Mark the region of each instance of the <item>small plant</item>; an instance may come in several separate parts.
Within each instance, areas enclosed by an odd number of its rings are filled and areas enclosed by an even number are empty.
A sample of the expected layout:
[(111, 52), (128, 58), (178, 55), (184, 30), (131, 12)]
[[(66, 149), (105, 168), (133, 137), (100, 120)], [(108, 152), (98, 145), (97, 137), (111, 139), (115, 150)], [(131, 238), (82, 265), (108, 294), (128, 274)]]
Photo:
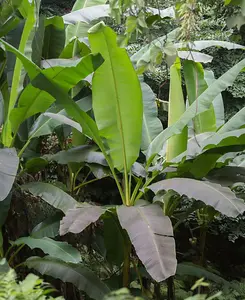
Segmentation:
[(17, 300), (50, 300), (54, 299), (59, 300), (65, 299), (62, 297), (58, 297), (54, 298), (51, 296), (46, 295), (56, 291), (53, 289), (41, 279), (37, 276), (33, 274), (28, 274), (26, 278), (22, 281), (18, 282), (16, 281), (17, 277), (15, 271), (12, 269), (8, 269), (8, 265), (7, 267), (6, 262), (4, 259), (0, 262), (0, 299)]

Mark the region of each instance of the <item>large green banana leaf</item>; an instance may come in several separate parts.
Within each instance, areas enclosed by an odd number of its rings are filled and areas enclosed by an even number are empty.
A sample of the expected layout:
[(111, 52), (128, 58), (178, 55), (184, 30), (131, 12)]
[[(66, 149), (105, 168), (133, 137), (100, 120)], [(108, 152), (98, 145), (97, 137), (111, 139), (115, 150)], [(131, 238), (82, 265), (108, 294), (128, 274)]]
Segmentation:
[(93, 27), (89, 32), (89, 39), (93, 53), (101, 53), (105, 61), (99, 68), (95, 71), (92, 84), (93, 88), (92, 96), (93, 100), (93, 108), (96, 121), (101, 136), (106, 138), (110, 151), (110, 155), (114, 163), (114, 167), (120, 170), (125, 169), (129, 171), (139, 154), (141, 142), (142, 130), (143, 107), (141, 90), (139, 81), (125, 49), (118, 48), (116, 41), (116, 34), (102, 22)]

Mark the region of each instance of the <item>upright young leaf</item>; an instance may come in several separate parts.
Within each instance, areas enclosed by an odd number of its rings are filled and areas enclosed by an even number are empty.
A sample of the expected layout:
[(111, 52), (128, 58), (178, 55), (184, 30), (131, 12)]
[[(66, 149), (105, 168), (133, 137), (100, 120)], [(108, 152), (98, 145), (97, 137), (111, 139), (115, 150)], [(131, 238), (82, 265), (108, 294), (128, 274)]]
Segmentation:
[(107, 139), (110, 150), (110, 154), (114, 163), (114, 167), (120, 170), (125, 169), (129, 171), (132, 165), (138, 157), (140, 148), (142, 132), (142, 120), (143, 110), (141, 90), (138, 78), (127, 54), (125, 49), (118, 48), (116, 41), (116, 35), (113, 30), (106, 26), (101, 22), (89, 30), (89, 39), (93, 53), (101, 53), (105, 61), (100, 68), (95, 71), (93, 79), (93, 108), (97, 125), (101, 136)]
[[(114, 172), (113, 163), (108, 155), (100, 136), (98, 128), (94, 120), (87, 114), (78, 107), (78, 106), (68, 94), (68, 92), (73, 86), (74, 82), (77, 83), (86, 77), (102, 64), (103, 60), (100, 55), (89, 55), (83, 58), (82, 59), (79, 64), (79, 70), (71, 66), (71, 74), (60, 69), (52, 70), (47, 69), (43, 71), (36, 65), (16, 49), (0, 38), (0, 42), (3, 43), (7, 50), (15, 54), (22, 62), (31, 80), (31, 84), (35, 87), (47, 92), (55, 98), (58, 104), (66, 110), (67, 114), (74, 118), (81, 126), (85, 135), (93, 139), (103, 153), (112, 172)], [(121, 186), (117, 183), (121, 196), (123, 197)], [(72, 77), (72, 84), (70, 81)], [(65, 86), (63, 83), (65, 80)]]
[[(168, 120), (168, 126), (173, 125), (182, 115), (185, 111), (185, 104), (182, 90), (180, 70), (180, 62), (178, 59), (170, 68), (170, 88), (169, 97)], [(188, 136), (187, 127), (184, 127), (181, 133), (173, 136), (169, 139), (167, 143), (166, 160), (170, 161), (181, 153), (187, 149), (187, 142)]]
[(245, 66), (245, 58), (237, 64), (226, 72), (202, 93), (196, 100), (196, 101), (191, 104), (185, 112), (176, 123), (166, 129), (155, 138), (152, 142), (148, 149), (147, 154), (148, 158), (155, 154), (160, 152), (164, 144), (172, 135), (181, 133), (183, 129), (190, 121), (193, 118), (199, 114), (209, 109), (212, 102), (218, 95), (228, 87), (233, 84), (234, 81), (240, 72)]
[(173, 236), (173, 230), (171, 222), (169, 218), (163, 215), (161, 208), (156, 204), (148, 204), (150, 205), (138, 206), (138, 205), (129, 207), (125, 206), (121, 206), (117, 207), (117, 212), (120, 224), (127, 232), (139, 258), (142, 262), (153, 279), (160, 282), (175, 274), (177, 263), (175, 251), (175, 244)]
[(185, 43), (177, 43), (175, 44), (176, 48), (181, 49), (179, 48), (184, 48), (188, 47), (188, 49), (199, 51), (206, 49), (210, 47), (214, 47), (214, 46), (218, 47), (222, 47), (227, 49), (230, 50), (240, 49), (244, 49), (244, 47), (245, 46), (234, 43), (225, 41), (213, 40), (203, 40), (199, 41), (194, 41), (190, 43), (188, 43), (188, 45)]
[[(22, 66), (23, 68), (22, 61), (18, 58), (16, 58), (11, 89), (9, 103), (7, 110), (7, 117), (6, 122), (4, 126), (2, 136), (2, 140), (4, 145), (10, 147), (12, 140), (12, 128), (11, 123), (9, 119), (10, 114), (15, 105), (20, 91), (23, 87), (24, 77), (22, 73)], [(20, 52), (26, 55), (26, 57), (31, 57), (31, 50), (32, 40), (34, 36), (36, 20), (36, 12), (38, 16), (39, 1), (35, 2), (37, 1), (32, 0), (32, 1), (26, 3), (25, 8), (27, 15), (19, 46), (19, 52)]]
[[(55, 128), (63, 124), (60, 120), (54, 119), (48, 117), (43, 114), (41, 114), (36, 120), (32, 126), (32, 127), (29, 133), (29, 137), (38, 137), (40, 136), (52, 134)], [(79, 108), (85, 112), (86, 112), (92, 109), (92, 100), (90, 96), (87, 96), (76, 102)], [(61, 115), (67, 116), (65, 109), (60, 110), (56, 107), (52, 107), (46, 112), (55, 113)]]
[(49, 155), (45, 155), (45, 159), (49, 160), (50, 161), (55, 161), (60, 164), (67, 164), (71, 162), (81, 163), (82, 162), (97, 164), (103, 165), (104, 166), (108, 166), (104, 156), (101, 152), (95, 151), (99, 148), (97, 146), (83, 145), (82, 146), (78, 146), (70, 149), (61, 151), (54, 154)]
[[(206, 90), (208, 86), (204, 78), (204, 72), (203, 68), (201, 64), (186, 59), (183, 63), (183, 68), (188, 98), (189, 106)], [(205, 112), (201, 113), (193, 119), (194, 127), (194, 131), (196, 134), (213, 131), (216, 131), (216, 121), (214, 109), (213, 105), (211, 104), (209, 109)], [(196, 104), (198, 107), (198, 102)]]

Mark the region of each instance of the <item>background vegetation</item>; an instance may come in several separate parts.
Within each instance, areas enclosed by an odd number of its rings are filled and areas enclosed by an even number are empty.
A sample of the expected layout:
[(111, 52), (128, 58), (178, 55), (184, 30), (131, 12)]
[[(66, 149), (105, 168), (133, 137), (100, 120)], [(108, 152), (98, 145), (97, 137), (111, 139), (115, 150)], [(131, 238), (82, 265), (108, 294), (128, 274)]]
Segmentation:
[[(0, 0), (0, 230), (0, 299), (101, 299), (189, 299), (245, 299), (245, 257), (244, 253), (245, 218), (244, 153), (245, 149), (244, 66), (245, 20), (244, 1), (220, 0), (216, 2), (191, 0), (180, 1), (98, 0), (56, 1)], [(38, 276), (43, 276), (55, 289), (44, 283)]]

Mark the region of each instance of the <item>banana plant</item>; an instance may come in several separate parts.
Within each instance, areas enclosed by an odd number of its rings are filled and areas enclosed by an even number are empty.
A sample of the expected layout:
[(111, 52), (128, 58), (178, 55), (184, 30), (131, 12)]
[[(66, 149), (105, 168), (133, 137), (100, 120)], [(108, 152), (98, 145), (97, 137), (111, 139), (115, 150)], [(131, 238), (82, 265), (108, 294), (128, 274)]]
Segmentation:
[[(116, 43), (116, 34), (101, 22), (90, 30), (89, 37), (92, 53), (101, 53), (103, 61), (99, 55), (89, 55), (72, 63), (68, 66), (55, 66), (42, 70), (29, 59), (23, 52), (16, 49), (5, 41), (1, 40), (2, 45), (6, 51), (13, 53), (24, 67), (30, 79), (30, 84), (23, 90), (21, 97), (26, 90), (34, 96), (34, 91), (44, 99), (51, 99), (49, 106), (56, 100), (57, 104), (64, 108), (68, 116), (74, 120), (60, 118), (59, 121), (66, 122), (95, 142), (101, 150), (115, 180), (122, 199), (123, 205), (113, 209), (87, 206), (74, 207), (74, 201), (66, 199), (70, 206), (63, 208), (61, 200), (68, 197), (57, 188), (54, 193), (54, 187), (39, 183), (29, 186), (22, 186), (26, 190), (42, 197), (52, 205), (63, 211), (66, 215), (62, 222), (60, 233), (73, 232), (81, 232), (89, 225), (105, 215), (119, 222), (119, 227), (124, 243), (124, 271), (123, 281), (125, 286), (129, 286), (129, 276), (131, 256), (131, 241), (135, 247), (137, 254), (155, 280), (161, 281), (174, 274), (176, 268), (175, 247), (171, 223), (158, 207), (147, 202), (137, 206), (133, 206), (139, 189), (139, 184), (132, 192), (132, 167), (139, 155), (142, 138), (143, 103), (140, 83), (128, 56), (125, 50), (118, 47)], [(71, 98), (68, 93), (73, 88), (92, 71), (94, 71), (92, 86), (93, 109), (95, 121), (83, 111), (79, 107)], [(48, 257), (46, 264), (44, 259), (35, 258), (27, 260), (27, 265), (49, 275), (54, 275), (51, 261), (66, 271), (55, 275), (66, 281), (75, 282), (74, 276), (64, 278), (67, 268), (72, 269), (75, 261), (68, 261), (62, 257), (57, 257), (57, 262)], [(40, 241), (36, 238), (30, 237), (15, 241), (13, 245), (19, 247), (16, 252), (25, 244), (32, 248), (38, 247), (48, 254), (54, 257), (55, 249), (58, 245), (47, 237), (42, 237)], [(104, 284), (96, 294), (90, 284), (89, 290), (85, 290), (92, 298), (101, 299), (101, 293), (106, 291)], [(35, 129), (18, 154), (21, 157), (33, 138), (38, 133)], [(79, 226), (73, 225), (73, 213), (83, 222)], [(149, 241), (148, 248), (142, 251), (142, 245), (145, 241), (146, 236)], [(149, 254), (155, 252), (153, 264), (149, 260)], [(14, 112), (20, 114), (23, 108), (17, 106)], [(144, 229), (141, 235), (137, 235), (139, 227)], [(49, 195), (56, 195), (60, 201), (53, 198)], [(123, 232), (124, 228), (128, 231), (129, 237)], [(160, 221), (155, 225), (154, 216)], [(86, 284), (81, 285), (79, 280), (79, 288), (84, 288)], [(44, 117), (52, 117), (51, 112)], [(12, 263), (15, 254), (9, 259)], [(84, 217), (89, 212), (88, 219)], [(157, 236), (152, 232), (159, 232)], [(81, 280), (85, 276), (81, 273)], [(130, 85), (131, 89), (125, 88)], [(95, 67), (99, 67), (97, 72)], [(152, 224), (152, 228), (147, 225)], [(130, 216), (130, 220), (126, 219)]]
[[(70, 232), (77, 233), (82, 231), (93, 222), (106, 215), (117, 220), (124, 242), (124, 261), (123, 282), (124, 286), (129, 286), (130, 278), (129, 278), (131, 242), (135, 248), (137, 254), (151, 276), (157, 281), (161, 281), (174, 274), (176, 266), (175, 249), (171, 223), (168, 217), (164, 216), (158, 206), (145, 202), (134, 206), (137, 194), (132, 190), (132, 167), (138, 157), (140, 150), (142, 135), (143, 106), (141, 89), (139, 81), (128, 56), (125, 50), (118, 47), (116, 43), (116, 34), (101, 22), (90, 29), (89, 38), (92, 52), (101, 53), (105, 61), (102, 65), (94, 74), (92, 84), (93, 109), (96, 123), (91, 121), (90, 129), (94, 139), (104, 155), (113, 176), (117, 184), (122, 200), (123, 205), (113, 209), (89, 206), (82, 206), (76, 209), (69, 210), (61, 223), (60, 231), (61, 235)], [(153, 262), (149, 263), (149, 252), (155, 252)], [(147, 248), (143, 249), (142, 244), (146, 237), (148, 241)], [(122, 179), (116, 174), (115, 169), (122, 173)], [(126, 229), (129, 238), (123, 234), (122, 229)], [(152, 235), (152, 231), (160, 233), (157, 237)], [(158, 221), (157, 226), (153, 224), (155, 217)], [(141, 227), (141, 234), (137, 235)], [(130, 85), (131, 89), (125, 88)], [(137, 186), (135, 191), (139, 191)]]

